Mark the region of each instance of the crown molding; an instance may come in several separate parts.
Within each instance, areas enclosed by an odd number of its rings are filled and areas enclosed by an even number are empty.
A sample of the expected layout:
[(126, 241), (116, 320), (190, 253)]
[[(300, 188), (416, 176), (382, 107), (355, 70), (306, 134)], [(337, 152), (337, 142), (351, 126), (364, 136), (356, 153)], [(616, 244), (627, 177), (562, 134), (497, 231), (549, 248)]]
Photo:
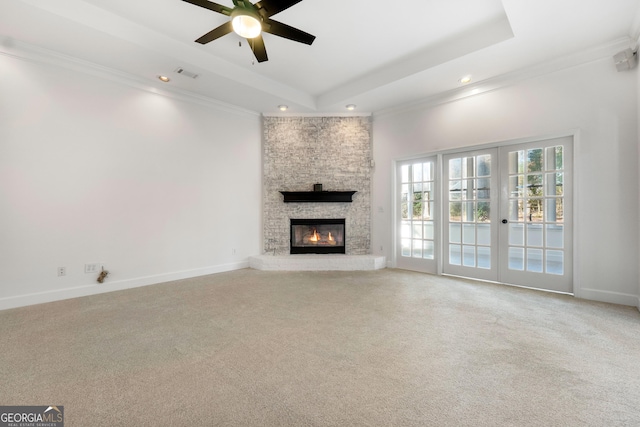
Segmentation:
[(547, 62), (507, 73), (462, 87), (431, 96), (411, 103), (403, 104), (379, 111), (373, 114), (374, 118), (381, 118), (434, 107), (443, 104), (457, 101), (474, 96), (502, 89), (524, 81), (554, 73), (563, 70), (610, 58), (616, 53), (631, 46), (633, 40), (627, 36), (569, 55), (563, 56)]
[(230, 113), (246, 116), (259, 117), (261, 113), (249, 110), (211, 98), (170, 86), (160, 86), (165, 84), (153, 80), (141, 78), (131, 74), (90, 62), (14, 39), (5, 39), (0, 42), (0, 55), (24, 61), (62, 68), (110, 81), (115, 83), (158, 95)]

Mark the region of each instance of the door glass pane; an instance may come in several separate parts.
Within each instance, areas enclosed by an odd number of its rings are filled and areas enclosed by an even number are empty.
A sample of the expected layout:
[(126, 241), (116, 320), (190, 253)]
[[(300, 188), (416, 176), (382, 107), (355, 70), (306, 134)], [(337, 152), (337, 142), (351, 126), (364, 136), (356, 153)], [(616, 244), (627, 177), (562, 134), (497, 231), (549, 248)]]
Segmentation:
[(538, 197), (542, 196), (542, 174), (536, 174), (534, 175), (527, 175), (527, 196), (532, 197)]
[(418, 222), (419, 223), (413, 223), (412, 230), (412, 237), (415, 239), (422, 239), (423, 234), (423, 230), (422, 223)]
[(462, 216), (464, 222), (475, 222), (476, 215), (475, 207), (475, 203), (473, 202), (464, 202), (462, 205), (463, 209)]
[(521, 199), (514, 199), (509, 201), (509, 221), (524, 221), (524, 201)]
[(402, 183), (406, 183), (409, 182), (409, 165), (402, 165), (401, 168), (401, 181)]
[(518, 246), (524, 246), (524, 224), (520, 223), (509, 223), (508, 229), (509, 237), (509, 245)]
[(490, 206), (490, 202), (478, 202), (477, 207), (477, 218), (478, 222), (481, 222), (486, 223), (490, 222), (490, 217), (491, 211)]
[(508, 169), (510, 174), (519, 174), (524, 172), (524, 151), (515, 151), (509, 153), (508, 157), (509, 161)]
[(435, 257), (434, 241), (427, 241), (426, 240), (422, 243), (424, 243), (423, 256), (423, 258), (428, 259), (434, 259)]
[(543, 247), (543, 228), (542, 224), (527, 224), (527, 246)]
[(433, 181), (434, 179), (434, 169), (432, 163), (433, 162), (426, 162), (424, 163), (423, 164), (423, 180), (426, 181)]
[(476, 243), (475, 231), (475, 227), (477, 227), (473, 224), (463, 224), (463, 243), (466, 244), (470, 244), (472, 245)]
[(477, 180), (476, 184), (477, 194), (477, 198), (480, 199), (490, 199), (491, 196), (490, 191), (490, 178), (482, 178)]
[(527, 204), (527, 211), (528, 221), (535, 222), (542, 222), (544, 218), (543, 217), (543, 211), (544, 199), (528, 199)]
[(473, 157), (464, 157), (462, 160), (462, 177), (465, 178), (474, 177), (475, 175), (475, 158)]
[(453, 159), (449, 160), (449, 178), (452, 179), (460, 179), (462, 176), (462, 159), (458, 158)]
[(562, 275), (564, 274), (564, 251), (547, 250), (546, 253), (546, 272), (551, 274)]
[(422, 258), (422, 249), (423, 245), (422, 240), (419, 240), (415, 239), (413, 240), (412, 241), (412, 254), (414, 258)]
[(449, 217), (449, 221), (452, 222), (459, 222), (461, 219), (462, 207), (462, 203), (460, 202), (452, 202), (451, 204), (450, 202)]
[(419, 182), (423, 181), (422, 175), (423, 169), (423, 168), (422, 164), (414, 164), (412, 168), (413, 172), (413, 182)]
[(449, 263), (453, 265), (461, 265), (461, 246), (459, 245), (449, 245)]
[(475, 183), (473, 179), (467, 179), (462, 181), (463, 188), (462, 195), (463, 200), (475, 200)]
[(413, 184), (412, 205), (412, 218), (416, 219), (420, 219), (422, 216), (422, 183), (417, 184)]
[(509, 269), (513, 270), (517, 270), (521, 271), (524, 270), (524, 248), (510, 247), (508, 253), (509, 260), (508, 265), (509, 265)]
[(411, 240), (409, 239), (401, 239), (401, 252), (402, 256), (409, 257), (411, 256)]
[(556, 146), (554, 147), (548, 147), (546, 152), (547, 160), (547, 170), (560, 170), (564, 169), (563, 146)]
[(462, 198), (462, 181), (458, 180), (454, 180), (449, 182), (449, 199), (450, 201), (454, 201), (461, 200)]
[(561, 173), (550, 173), (546, 174), (547, 185), (546, 188), (546, 196), (563, 195), (563, 188), (564, 174), (560, 172)]
[(462, 237), (461, 229), (461, 225), (459, 224), (449, 224), (449, 242), (452, 243), (461, 243), (461, 235)]
[(401, 238), (411, 238), (411, 223), (408, 221), (403, 221), (401, 224)]
[(486, 177), (491, 176), (491, 155), (482, 155), (477, 157), (477, 177)]
[(517, 175), (509, 177), (509, 196), (513, 198), (524, 197), (524, 177), (521, 175)]
[(564, 207), (563, 198), (550, 198), (545, 200), (546, 210), (546, 218), (547, 222), (553, 222), (562, 223), (564, 219)]
[(405, 184), (404, 183), (401, 187), (401, 218), (404, 219), (408, 219), (408, 212), (409, 192), (409, 186)]
[(535, 149), (531, 149), (527, 150), (527, 172), (537, 172), (542, 171), (543, 165), (543, 150), (539, 148)]
[(424, 224), (424, 228), (423, 235), (424, 239), (434, 240), (434, 223), (431, 221), (425, 221)]
[(489, 269), (491, 268), (491, 247), (478, 246), (477, 249), (478, 264), (478, 268)]
[(491, 234), (490, 225), (488, 224), (478, 224), (477, 227), (477, 241), (478, 245), (482, 245), (489, 246), (491, 245)]
[(543, 270), (542, 257), (543, 251), (540, 249), (526, 249), (527, 257), (527, 271), (534, 272), (542, 272)]
[(477, 249), (473, 246), (463, 246), (463, 265), (467, 267), (475, 267), (476, 265), (475, 254), (475, 249)]
[(550, 225), (546, 225), (546, 246), (552, 248), (564, 248), (564, 226), (562, 225), (548, 224)]

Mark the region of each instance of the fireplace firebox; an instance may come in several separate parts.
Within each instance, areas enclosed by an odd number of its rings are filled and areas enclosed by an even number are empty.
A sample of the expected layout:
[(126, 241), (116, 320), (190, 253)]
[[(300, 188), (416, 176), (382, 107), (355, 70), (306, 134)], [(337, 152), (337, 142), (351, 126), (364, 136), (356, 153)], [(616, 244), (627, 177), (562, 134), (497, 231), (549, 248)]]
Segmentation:
[(291, 219), (290, 242), (290, 254), (345, 254), (345, 218), (340, 219)]

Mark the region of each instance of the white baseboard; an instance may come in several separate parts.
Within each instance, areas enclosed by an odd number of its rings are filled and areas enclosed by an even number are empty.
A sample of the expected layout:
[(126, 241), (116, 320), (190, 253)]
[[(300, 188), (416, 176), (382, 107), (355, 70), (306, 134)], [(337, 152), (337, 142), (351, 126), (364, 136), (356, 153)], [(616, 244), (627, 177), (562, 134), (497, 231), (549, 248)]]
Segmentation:
[(604, 302), (622, 305), (635, 306), (640, 309), (640, 296), (637, 295), (593, 289), (587, 289), (583, 288), (576, 292), (576, 297), (595, 301)]
[(239, 262), (213, 266), (198, 269), (161, 274), (150, 276), (114, 281), (105, 280), (105, 284), (94, 284), (75, 287), (44, 292), (21, 295), (10, 297), (0, 298), (0, 310), (20, 307), (68, 299), (93, 295), (134, 288), (202, 276), (247, 268), (249, 267), (249, 260)]

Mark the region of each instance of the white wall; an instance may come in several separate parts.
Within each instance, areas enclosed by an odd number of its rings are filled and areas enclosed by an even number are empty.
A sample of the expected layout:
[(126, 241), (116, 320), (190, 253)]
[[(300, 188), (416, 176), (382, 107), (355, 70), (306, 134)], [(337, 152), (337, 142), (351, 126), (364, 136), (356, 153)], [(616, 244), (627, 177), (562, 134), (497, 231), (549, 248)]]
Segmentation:
[[(259, 253), (261, 230), (261, 127), (258, 115), (194, 103), (62, 67), (5, 56), (0, 53), (0, 293), (0, 308), (4, 308), (143, 285), (248, 266), (248, 256)], [(84, 274), (84, 263), (104, 262), (111, 274), (103, 285), (96, 284), (96, 275)], [(67, 276), (57, 278), (57, 269), (66, 266)]]
[[(637, 111), (638, 115), (637, 116), (638, 138), (636, 142), (638, 147), (640, 147), (640, 76), (640, 72), (636, 71), (635, 73), (637, 78), (636, 87), (636, 93)], [(639, 279), (638, 288), (638, 297), (637, 306), (640, 311), (640, 281)], [(637, 220), (640, 225), (640, 205), (638, 208), (638, 218)], [(636, 40), (636, 47), (640, 42), (640, 40)], [(638, 261), (638, 266), (640, 269), (640, 258)], [(638, 159), (638, 163), (640, 166), (640, 157)], [(640, 156), (640, 148), (638, 150)]]
[(575, 144), (577, 215), (574, 231), (578, 238), (575, 292), (579, 297), (625, 304), (636, 305), (638, 300), (638, 202), (638, 84), (636, 72), (617, 72), (610, 57), (599, 61), (526, 81), (494, 91), (437, 106), (418, 108), (403, 113), (374, 116), (373, 129), (373, 148), (376, 165), (373, 180), (373, 224), (372, 247), (390, 257), (392, 246), (392, 159), (460, 147), (569, 133), (579, 129)]

